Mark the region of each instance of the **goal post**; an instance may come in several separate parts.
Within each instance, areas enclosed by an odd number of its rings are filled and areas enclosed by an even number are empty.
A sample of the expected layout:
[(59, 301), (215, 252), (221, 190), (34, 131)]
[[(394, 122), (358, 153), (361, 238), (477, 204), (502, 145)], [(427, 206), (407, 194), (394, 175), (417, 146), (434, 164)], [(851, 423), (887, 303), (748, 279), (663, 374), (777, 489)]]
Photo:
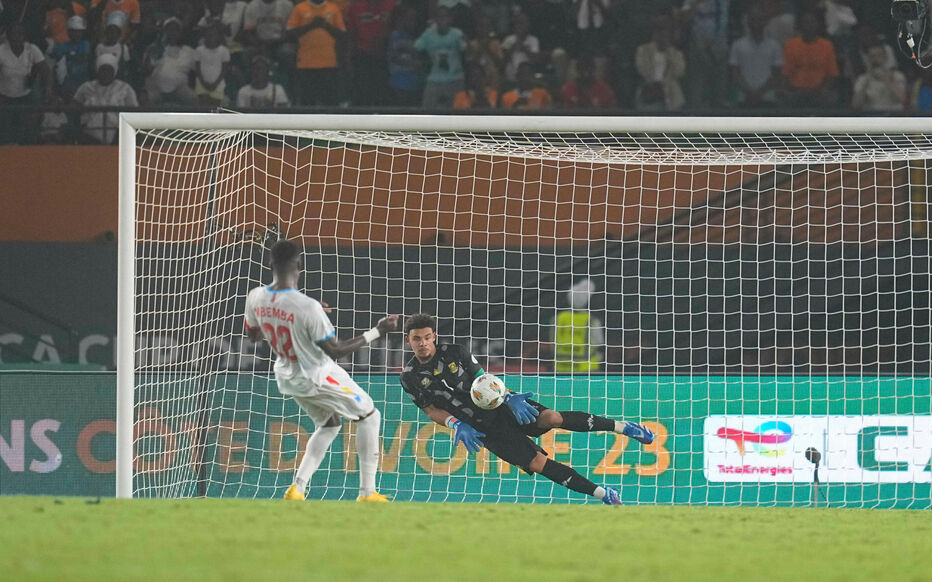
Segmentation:
[[(267, 245), (281, 234), (306, 247), (302, 289), (331, 303), (338, 335), (357, 334), (387, 312), (436, 314), (442, 340), (465, 344), (512, 389), (533, 391), (545, 406), (648, 422), (659, 435), (655, 445), (643, 447), (611, 435), (555, 431), (541, 438), (541, 447), (598, 483), (620, 487), (626, 503), (809, 505), (819, 469), (821, 505), (928, 508), (932, 475), (929, 208), (927, 159), (932, 158), (932, 120), (911, 118), (617, 117), (123, 113), (120, 123), (116, 496), (229, 496), (269, 498), (283, 494), (313, 426), (274, 386), (269, 349), (242, 339), (242, 309), (247, 289), (267, 282)], [(468, 457), (411, 405), (396, 376), (410, 355), (397, 333), (342, 362), (383, 411), (381, 489), (403, 501), (586, 502), (543, 479), (521, 475), (485, 452)], [(354, 498), (353, 430), (346, 426), (311, 484), (311, 498)], [(592, 364), (571, 363), (572, 373), (562, 373), (559, 313), (585, 313)], [(820, 451), (821, 468), (813, 464), (810, 449)]]

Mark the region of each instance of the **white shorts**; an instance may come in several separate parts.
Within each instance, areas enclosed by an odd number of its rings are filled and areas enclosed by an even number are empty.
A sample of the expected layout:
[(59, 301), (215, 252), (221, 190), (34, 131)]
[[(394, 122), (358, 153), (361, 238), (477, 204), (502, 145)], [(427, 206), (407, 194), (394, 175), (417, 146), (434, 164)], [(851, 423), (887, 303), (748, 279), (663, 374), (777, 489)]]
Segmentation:
[(304, 396), (292, 395), (294, 399), (303, 410), (310, 416), (316, 427), (323, 426), (328, 420), (335, 413), (349, 420), (359, 420), (369, 415), (374, 410), (374, 404), (371, 398), (350, 376), (340, 365), (333, 365), (327, 370), (328, 374), (322, 374), (322, 380), (314, 386), (312, 394)]

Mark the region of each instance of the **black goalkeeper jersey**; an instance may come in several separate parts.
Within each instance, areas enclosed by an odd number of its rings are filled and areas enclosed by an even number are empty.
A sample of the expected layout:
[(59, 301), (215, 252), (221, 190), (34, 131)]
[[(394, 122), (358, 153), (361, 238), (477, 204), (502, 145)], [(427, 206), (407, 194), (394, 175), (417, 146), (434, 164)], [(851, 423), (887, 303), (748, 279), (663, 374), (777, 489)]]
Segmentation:
[(467, 349), (455, 344), (439, 344), (433, 359), (423, 364), (413, 357), (404, 368), (400, 376), (402, 386), (416, 405), (422, 409), (432, 405), (447, 412), (477, 429), (490, 429), (497, 421), (505, 406), (492, 410), (482, 410), (473, 403), (469, 393), (473, 380), (485, 372), (476, 359)]

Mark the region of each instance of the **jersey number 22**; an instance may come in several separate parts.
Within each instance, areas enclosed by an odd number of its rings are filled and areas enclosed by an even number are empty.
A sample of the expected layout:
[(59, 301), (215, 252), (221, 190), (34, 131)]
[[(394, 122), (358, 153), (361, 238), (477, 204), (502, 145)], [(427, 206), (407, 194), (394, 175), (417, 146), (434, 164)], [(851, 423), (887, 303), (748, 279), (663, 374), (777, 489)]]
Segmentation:
[(290, 330), (287, 326), (281, 325), (275, 328), (269, 323), (264, 323), (263, 328), (266, 336), (272, 348), (280, 358), (292, 361), (297, 361), (297, 357), (293, 350), (293, 344)]

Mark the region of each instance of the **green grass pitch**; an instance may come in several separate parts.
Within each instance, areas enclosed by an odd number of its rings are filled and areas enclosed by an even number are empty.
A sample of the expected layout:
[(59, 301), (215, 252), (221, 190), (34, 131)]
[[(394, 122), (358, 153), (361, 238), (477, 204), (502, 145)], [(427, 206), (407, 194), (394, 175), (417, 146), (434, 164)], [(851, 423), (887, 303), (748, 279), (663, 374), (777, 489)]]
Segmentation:
[(645, 506), (632, 507), (410, 503), (376, 504), (231, 500), (104, 500), (98, 504), (80, 498), (0, 497), (0, 579), (11, 581), (46, 580), (85, 581), (130, 580), (419, 581), (670, 581), (904, 581), (932, 581), (932, 513), (925, 511), (851, 510), (799, 508)]

